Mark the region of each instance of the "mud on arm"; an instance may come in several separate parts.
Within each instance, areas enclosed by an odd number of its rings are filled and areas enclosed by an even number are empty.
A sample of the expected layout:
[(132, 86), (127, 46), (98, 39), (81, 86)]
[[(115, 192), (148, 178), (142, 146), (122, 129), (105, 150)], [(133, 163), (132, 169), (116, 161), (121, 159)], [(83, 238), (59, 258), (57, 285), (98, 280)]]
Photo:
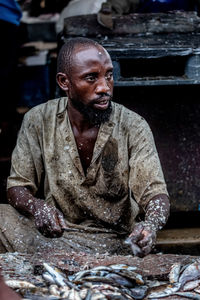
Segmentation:
[(136, 131), (134, 138), (130, 137), (131, 153), (130, 162), (130, 186), (135, 199), (141, 208), (142, 207), (145, 212), (145, 220), (135, 225), (134, 229), (127, 241), (132, 248), (134, 255), (143, 256), (147, 255), (155, 245), (157, 231), (160, 230), (167, 221), (169, 213), (169, 207), (170, 207), (168, 195), (164, 178), (157, 151), (155, 145), (152, 133), (147, 123), (143, 120), (138, 126), (138, 131)]
[(133, 254), (140, 257), (147, 256), (145, 255), (149, 254), (154, 247), (156, 242), (157, 231), (161, 229), (166, 223), (168, 219), (170, 206), (168, 196), (164, 194), (162, 194), (154, 197), (150, 200), (146, 208), (145, 221), (137, 223), (133, 231), (130, 235), (126, 241), (126, 243), (130, 245), (132, 249)]
[(42, 131), (39, 124), (43, 123), (39, 113), (30, 112), (25, 115), (18, 137), (17, 143), (12, 155), (11, 173), (7, 180), (8, 202), (21, 213), (33, 217), (37, 228), (43, 235), (50, 237), (57, 237), (62, 235), (64, 226), (64, 219), (62, 213), (55, 208), (47, 205), (44, 200), (39, 199), (34, 196), (38, 190), (41, 183), (41, 178), (44, 171), (42, 152), (42, 143), (40, 142), (42, 134)]
[(9, 205), (11, 205), (24, 215), (30, 216), (34, 218), (36, 227), (44, 236), (53, 238), (62, 236), (63, 232), (66, 227), (63, 215), (58, 209), (52, 206), (46, 204), (44, 200), (36, 198), (32, 195), (28, 188), (22, 186), (10, 187), (7, 192)]

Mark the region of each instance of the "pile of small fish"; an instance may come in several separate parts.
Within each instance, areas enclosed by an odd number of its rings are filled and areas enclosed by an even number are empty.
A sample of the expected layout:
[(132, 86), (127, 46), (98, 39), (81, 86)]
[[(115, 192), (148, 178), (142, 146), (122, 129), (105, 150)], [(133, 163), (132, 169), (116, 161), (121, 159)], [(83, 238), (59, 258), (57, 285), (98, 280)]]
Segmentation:
[[(83, 300), (81, 299), (90, 300), (119, 299), (123, 300), (136, 299), (143, 299), (147, 293), (148, 287), (144, 285), (144, 281), (141, 275), (135, 272), (136, 268), (123, 264), (118, 264), (106, 266), (100, 266), (87, 270), (83, 270), (67, 277), (56, 269), (52, 267), (49, 264), (45, 263), (43, 264), (45, 271), (42, 276), (46, 283), (46, 287), (39, 287), (35, 285), (23, 282), (21, 282), (21, 288), (20, 292), (25, 298), (23, 299), (55, 299), (78, 300)], [(8, 281), (6, 282), (10, 287), (20, 289), (20, 284), (13, 286)], [(23, 294), (22, 288), (27, 289), (25, 294)]]
[[(43, 278), (51, 284), (56, 283), (60, 288), (56, 290), (53, 294), (61, 298), (71, 299), (78, 300), (84, 299), (88, 300), (107, 299), (143, 299), (146, 293), (148, 288), (144, 285), (144, 281), (141, 275), (135, 272), (136, 268), (123, 264), (118, 264), (106, 266), (99, 266), (88, 270), (84, 270), (72, 275), (65, 278), (54, 269), (48, 265), (44, 263), (44, 266), (47, 272), (43, 273)], [(63, 295), (63, 288), (65, 288), (65, 291)], [(57, 294), (60, 292), (60, 295)]]
[(12, 280), (6, 281), (7, 285), (18, 291), (25, 299), (50, 300), (62, 299), (71, 300), (105, 300), (109, 299), (114, 300), (145, 299), (155, 299), (166, 298), (172, 296), (179, 296), (179, 298), (200, 300), (200, 260), (199, 260), (187, 265), (181, 265), (181, 263), (175, 263), (171, 268), (169, 275), (169, 282), (152, 281), (144, 278), (136, 272), (136, 267), (131, 266), (124, 264), (115, 264), (107, 266), (100, 266), (90, 269), (81, 271), (69, 276), (67, 276), (55, 268), (46, 263), (43, 264), (43, 269), (41, 279), (41, 284), (34, 284), (22, 281)]
[(176, 295), (180, 297), (184, 297), (184, 298), (200, 300), (200, 260), (198, 260), (194, 262), (194, 263), (182, 266), (181, 263), (176, 263), (172, 265), (171, 270), (169, 274), (169, 283), (164, 285), (160, 285), (157, 289), (157, 291), (150, 292), (148, 295), (148, 299), (156, 299), (168, 297), (174, 295)]

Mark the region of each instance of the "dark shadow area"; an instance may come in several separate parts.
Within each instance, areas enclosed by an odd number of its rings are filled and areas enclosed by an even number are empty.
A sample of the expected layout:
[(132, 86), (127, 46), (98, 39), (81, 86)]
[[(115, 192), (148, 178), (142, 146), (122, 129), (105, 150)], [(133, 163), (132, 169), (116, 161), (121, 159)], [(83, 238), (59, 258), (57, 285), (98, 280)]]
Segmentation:
[(200, 227), (200, 211), (189, 211), (185, 212), (175, 212), (171, 213), (171, 214), (165, 227), (165, 229), (180, 228), (185, 228), (185, 227), (189, 228)]
[[(188, 58), (187, 56), (174, 57), (172, 56), (170, 57), (166, 57), (147, 59), (143, 58), (139, 59), (120, 59), (119, 61), (121, 72), (121, 76), (124, 78), (136, 77), (141, 78), (147, 77), (168, 76), (183, 76), (184, 74), (185, 68), (185, 64)], [(129, 66), (127, 69), (127, 65)]]
[(163, 169), (171, 200), (171, 211), (198, 211), (199, 207), (200, 181), (199, 183), (200, 171), (200, 149), (199, 145), (200, 129), (200, 106), (198, 98), (200, 91), (200, 85), (179, 85), (177, 86), (126, 87), (116, 87), (114, 94), (114, 101), (122, 104), (132, 110), (138, 113), (146, 119), (150, 126), (153, 132), (157, 148)]

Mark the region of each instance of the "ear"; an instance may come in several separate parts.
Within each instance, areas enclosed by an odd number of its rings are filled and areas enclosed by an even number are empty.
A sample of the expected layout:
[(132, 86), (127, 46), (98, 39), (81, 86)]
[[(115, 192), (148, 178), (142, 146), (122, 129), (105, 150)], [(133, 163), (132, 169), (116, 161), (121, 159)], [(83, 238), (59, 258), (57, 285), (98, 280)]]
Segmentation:
[(60, 72), (56, 74), (56, 79), (58, 84), (63, 91), (67, 92), (69, 88), (69, 81), (67, 75), (64, 73), (63, 73)]

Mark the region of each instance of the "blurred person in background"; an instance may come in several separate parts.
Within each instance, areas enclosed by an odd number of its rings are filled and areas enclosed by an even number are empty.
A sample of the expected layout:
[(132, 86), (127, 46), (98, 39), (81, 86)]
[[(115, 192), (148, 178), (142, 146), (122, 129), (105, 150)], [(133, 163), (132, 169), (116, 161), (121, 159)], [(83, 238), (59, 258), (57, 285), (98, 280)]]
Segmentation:
[(190, 11), (195, 11), (199, 12), (200, 0), (95, 0), (70, 0), (66, 5), (61, 12), (59, 19), (56, 25), (56, 30), (58, 34), (62, 32), (64, 25), (64, 19), (67, 18), (80, 15), (97, 14), (97, 20), (99, 24), (110, 29), (113, 29), (112, 19), (112, 15), (120, 15), (134, 13), (153, 13), (166, 12), (175, 10)]
[(166, 12), (170, 11), (175, 10), (189, 11), (198, 10), (199, 5), (200, 1), (198, 0), (122, 0), (124, 1), (118, 0), (107, 0), (106, 2), (112, 7), (112, 11), (117, 14), (137, 13), (151, 13)]

